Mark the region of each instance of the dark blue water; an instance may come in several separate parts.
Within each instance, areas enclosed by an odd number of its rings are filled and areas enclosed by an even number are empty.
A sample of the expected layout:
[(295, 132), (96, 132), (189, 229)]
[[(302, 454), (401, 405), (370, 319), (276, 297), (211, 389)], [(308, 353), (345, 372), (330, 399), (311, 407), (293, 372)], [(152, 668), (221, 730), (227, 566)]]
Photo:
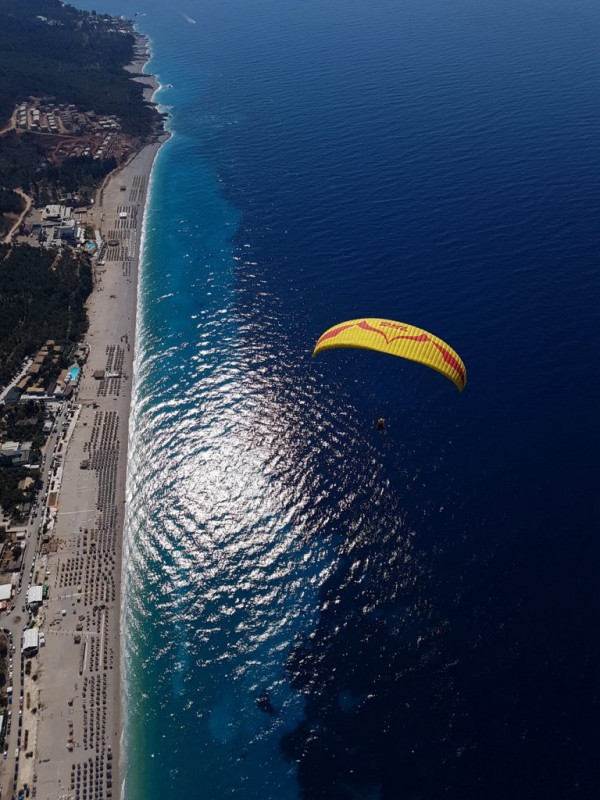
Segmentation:
[[(189, 0), (180, 6), (152, 0), (124, 1), (99, 8), (132, 16), (153, 42), (152, 68), (165, 86), (157, 98), (170, 109), (173, 136), (158, 156), (148, 211), (140, 293), (138, 359), (129, 477), (128, 559), (125, 567), (127, 796), (216, 798), (553, 799), (600, 797), (598, 600), (600, 341), (598, 334), (600, 181), (600, 10), (594, 1), (361, 0)], [(470, 382), (462, 396), (438, 374), (385, 356), (343, 350), (311, 358), (317, 336), (335, 322), (363, 315), (388, 317), (420, 325), (449, 341), (466, 362)], [(372, 428), (380, 415), (389, 422), (383, 435)]]

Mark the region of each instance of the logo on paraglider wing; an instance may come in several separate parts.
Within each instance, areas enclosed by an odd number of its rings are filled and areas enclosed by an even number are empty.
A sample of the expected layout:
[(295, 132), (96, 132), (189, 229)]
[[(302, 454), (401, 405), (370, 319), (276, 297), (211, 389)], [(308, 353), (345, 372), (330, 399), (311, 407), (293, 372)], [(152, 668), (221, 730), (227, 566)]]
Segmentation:
[(407, 330), (409, 327), (400, 323), (396, 323), (385, 320), (381, 320), (379, 325), (383, 328), (392, 328), (402, 330)]
[[(387, 345), (399, 339), (406, 339), (416, 341), (429, 341), (429, 337), (424, 333), (414, 336), (405, 336), (401, 335), (388, 337), (385, 331), (373, 326), (365, 319), (351, 324), (341, 325), (328, 331), (321, 336), (317, 342), (317, 346), (327, 340), (334, 338), (353, 327), (357, 327), (363, 330), (375, 333), (383, 337)], [(387, 327), (396, 330), (408, 330), (408, 326), (391, 322), (383, 321), (381, 323), (382, 327)]]
[[(410, 340), (420, 342), (430, 341), (429, 337), (425, 332), (418, 335), (400, 335), (388, 337), (385, 332), (373, 326), (365, 320), (363, 320), (356, 325), (358, 327), (364, 330), (376, 333), (382, 336), (388, 345), (397, 340)], [(392, 324), (387, 324), (391, 327), (397, 327), (403, 330), (407, 330), (408, 326), (395, 326)]]

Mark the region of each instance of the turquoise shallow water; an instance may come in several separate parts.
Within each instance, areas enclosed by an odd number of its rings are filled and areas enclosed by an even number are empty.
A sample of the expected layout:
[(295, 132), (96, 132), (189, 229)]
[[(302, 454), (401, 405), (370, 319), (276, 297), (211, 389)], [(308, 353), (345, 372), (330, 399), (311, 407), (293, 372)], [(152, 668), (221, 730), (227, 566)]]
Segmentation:
[[(226, 793), (230, 760), (242, 763), (251, 745), (261, 763), (268, 764), (277, 748), (283, 721), (267, 719), (255, 702), (265, 685), (289, 715), (288, 726), (301, 705), (286, 685), (283, 664), (271, 651), (282, 652), (301, 625), (297, 618), (302, 611), (284, 577), (292, 573), (296, 589), (306, 571), (316, 568), (293, 527), (277, 520), (278, 502), (269, 510), (269, 494), (280, 491), (264, 473), (273, 445), (261, 401), (250, 383), (244, 385), (244, 370), (237, 347), (240, 335), (234, 312), (234, 252), (231, 240), (240, 216), (220, 198), (211, 169), (190, 171), (190, 142), (176, 133), (160, 154), (154, 174), (144, 249), (145, 269), (141, 287), (134, 427), (131, 442), (131, 487), (129, 529), (133, 536), (127, 571), (128, 593), (140, 602), (126, 612), (131, 673), (140, 677), (128, 690), (131, 737), (130, 781), (143, 794), (159, 779), (147, 761), (149, 752), (161, 776), (164, 770), (164, 740), (170, 742), (170, 780), (189, 780), (179, 765), (195, 759), (197, 779)], [(285, 797), (284, 786), (292, 782), (290, 766), (282, 762), (261, 774), (254, 791), (274, 791)], [(178, 253), (177, 269), (170, 269), (161, 255)], [(190, 725), (202, 730), (203, 743), (185, 734)], [(257, 451), (255, 444), (256, 427), (267, 433)], [(232, 506), (246, 509), (242, 527)], [(148, 686), (148, 666), (157, 671), (154, 685)], [(227, 652), (241, 656), (235, 667), (225, 656)], [(176, 222), (173, 228), (163, 225), (164, 216)], [(283, 614), (277, 599), (290, 604)], [(236, 633), (243, 630), (246, 642), (239, 642)], [(204, 678), (198, 683), (195, 671), (200, 668)], [(199, 646), (207, 648), (199, 663)], [(222, 614), (233, 624), (223, 627)], [(148, 587), (154, 595), (149, 607)]]
[[(597, 642), (598, 399), (597, 236), (600, 189), (598, 11), (594, 2), (422, 2), (191, 0), (182, 6), (142, 0), (135, 4), (105, 2), (103, 10), (133, 15), (152, 41), (151, 68), (165, 85), (157, 98), (170, 112), (171, 137), (156, 160), (145, 226), (128, 486), (127, 552), (123, 600), (126, 719), (126, 797), (355, 798), (594, 798), (600, 785), (595, 743), (598, 739)], [(333, 322), (365, 314), (407, 320), (447, 338), (468, 364), (469, 384), (463, 396), (436, 374), (384, 358), (348, 351), (311, 359), (316, 337)], [(374, 418), (389, 420), (384, 436), (373, 431)]]

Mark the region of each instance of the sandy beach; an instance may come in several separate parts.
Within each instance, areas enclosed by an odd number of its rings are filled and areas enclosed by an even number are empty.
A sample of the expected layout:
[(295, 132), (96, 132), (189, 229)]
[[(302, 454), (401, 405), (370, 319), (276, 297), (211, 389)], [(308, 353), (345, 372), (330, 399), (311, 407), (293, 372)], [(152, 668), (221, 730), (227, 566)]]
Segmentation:
[[(94, 262), (94, 289), (88, 301), (89, 328), (85, 341), (89, 352), (74, 399), (60, 414), (44, 455), (53, 465), (47, 492), (46, 518), (50, 520), (52, 536), (44, 545), (29, 536), (30, 584), (48, 584), (50, 593), (38, 613), (38, 625), (46, 641), (26, 669), (22, 664), (15, 626), (15, 670), (21, 669), (24, 690), (18, 719), (20, 750), (11, 749), (2, 769), (2, 797), (16, 795), (21, 788), (30, 787), (37, 798), (84, 800), (119, 797), (121, 788), (119, 747), (121, 734), (120, 642), (122, 545), (125, 504), (128, 431), (136, 323), (138, 268), (144, 210), (151, 168), (158, 150), (168, 135), (147, 145), (100, 186), (89, 220), (100, 230), (105, 246)], [(128, 69), (138, 75), (147, 59), (145, 41), (140, 37), (136, 46), (136, 61)], [(150, 99), (157, 86), (152, 76), (134, 79), (144, 82), (146, 99)], [(23, 595), (28, 581), (24, 574)]]

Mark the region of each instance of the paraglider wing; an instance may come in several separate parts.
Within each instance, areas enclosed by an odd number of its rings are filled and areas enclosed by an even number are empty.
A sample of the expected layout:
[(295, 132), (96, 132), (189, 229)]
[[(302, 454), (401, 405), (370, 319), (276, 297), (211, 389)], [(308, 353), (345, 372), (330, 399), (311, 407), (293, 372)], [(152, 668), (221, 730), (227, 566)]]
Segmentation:
[(325, 350), (345, 347), (373, 350), (393, 355), (424, 364), (446, 376), (462, 391), (466, 385), (466, 368), (458, 354), (443, 340), (422, 329), (405, 323), (379, 318), (364, 318), (339, 323), (322, 334), (315, 347), (313, 356)]

